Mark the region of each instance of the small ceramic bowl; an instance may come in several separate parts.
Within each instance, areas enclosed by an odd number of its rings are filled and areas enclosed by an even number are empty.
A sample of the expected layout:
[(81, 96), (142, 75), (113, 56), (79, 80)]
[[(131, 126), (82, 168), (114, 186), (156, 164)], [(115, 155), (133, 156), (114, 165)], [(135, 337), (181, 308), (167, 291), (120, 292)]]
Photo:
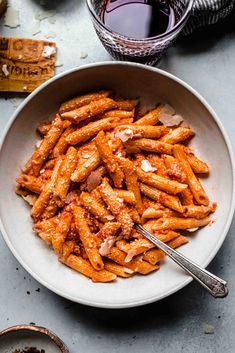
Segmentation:
[(12, 353), (19, 350), (20, 351), (27, 347), (36, 347), (39, 351), (43, 350), (47, 353), (69, 353), (68, 349), (64, 343), (59, 337), (49, 330), (43, 327), (32, 325), (16, 325), (18, 326), (13, 326), (1, 331), (0, 332), (0, 342), (1, 352), (8, 353)]
[(33, 233), (29, 207), (24, 201), (14, 193), (16, 176), (20, 174), (20, 170), (34, 150), (35, 144), (39, 138), (36, 132), (36, 128), (41, 121), (46, 120), (52, 117), (62, 102), (70, 98), (86, 92), (102, 89), (111, 89), (124, 98), (133, 98), (140, 97), (141, 105), (147, 108), (154, 107), (157, 102), (167, 102), (175, 108), (176, 112), (183, 116), (186, 124), (192, 127), (196, 134), (189, 144), (201, 159), (206, 161), (210, 168), (209, 177), (203, 178), (202, 182), (209, 195), (210, 200), (218, 202), (218, 208), (211, 218), (216, 221), (211, 225), (203, 228), (191, 237), (190, 242), (181, 248), (181, 252), (201, 266), (206, 267), (217, 253), (223, 242), (230, 226), (234, 209), (234, 172), (233, 155), (230, 143), (221, 122), (213, 110), (201, 96), (192, 88), (181, 80), (170, 74), (158, 69), (134, 63), (118, 62), (106, 62), (81, 67), (63, 73), (53, 78), (34, 91), (15, 112), (9, 123), (2, 140), (2, 146), (0, 152), (0, 209), (1, 229), (6, 242), (17, 259), (32, 276), (42, 284), (56, 293), (73, 301), (93, 306), (108, 308), (120, 308), (131, 307), (146, 304), (163, 298), (177, 291), (193, 280), (168, 258), (163, 263), (160, 270), (147, 276), (137, 276), (127, 279), (119, 279), (115, 282), (106, 284), (94, 283), (85, 277), (60, 263), (51, 249), (38, 237)]

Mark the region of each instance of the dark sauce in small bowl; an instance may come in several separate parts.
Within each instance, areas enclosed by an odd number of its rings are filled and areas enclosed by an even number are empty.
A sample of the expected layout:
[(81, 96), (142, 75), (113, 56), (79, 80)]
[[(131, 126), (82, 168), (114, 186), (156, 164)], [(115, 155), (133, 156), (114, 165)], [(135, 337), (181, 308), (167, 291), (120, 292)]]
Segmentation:
[(18, 350), (18, 349), (11, 353), (46, 353), (44, 349), (39, 349), (35, 347), (26, 347), (22, 350)]

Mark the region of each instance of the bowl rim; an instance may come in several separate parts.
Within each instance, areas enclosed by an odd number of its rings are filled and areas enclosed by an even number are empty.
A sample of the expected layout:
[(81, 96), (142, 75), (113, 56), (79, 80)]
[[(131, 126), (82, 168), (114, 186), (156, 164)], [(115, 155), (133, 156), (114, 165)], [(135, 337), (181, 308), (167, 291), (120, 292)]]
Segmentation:
[(60, 349), (61, 353), (69, 353), (69, 351), (67, 347), (60, 337), (58, 336), (53, 332), (51, 330), (41, 326), (35, 325), (29, 325), (19, 324), (21, 325), (17, 325), (11, 326), (0, 331), (0, 338), (8, 335), (12, 333), (13, 332), (21, 332), (23, 331), (31, 333), (31, 332), (35, 332), (45, 336), (49, 337), (52, 342), (56, 346)]
[[(232, 222), (235, 206), (235, 160), (232, 147), (226, 131), (217, 115), (210, 105), (206, 101), (197, 91), (184, 81), (170, 73), (158, 68), (147, 66), (143, 64), (129, 62), (109, 61), (103, 61), (103, 62), (87, 64), (85, 65), (67, 70), (55, 76), (44, 83), (34, 90), (19, 106), (15, 111), (9, 120), (3, 132), (0, 142), (0, 154), (1, 154), (4, 142), (10, 129), (20, 112), (30, 101), (34, 97), (47, 86), (59, 79), (78, 71), (97, 67), (114, 66), (122, 66), (135, 67), (152, 72), (158, 73), (176, 82), (185, 88), (201, 102), (209, 112), (216, 123), (217, 124), (225, 142), (228, 152), (232, 168), (232, 183), (231, 206), (226, 223), (216, 246), (210, 253), (205, 261), (199, 265), (206, 268), (213, 259), (221, 247), (225, 239)], [(80, 299), (68, 294), (52, 285), (37, 274), (28, 266), (17, 252), (11, 242), (5, 229), (1, 217), (0, 219), (0, 230), (8, 247), (17, 260), (28, 273), (41, 284), (55, 293), (71, 301), (90, 306), (108, 309), (120, 309), (140, 306), (152, 303), (160, 300), (178, 291), (191, 282), (194, 278), (188, 277), (178, 285), (170, 289), (166, 292), (160, 295), (138, 300), (127, 303), (115, 304), (107, 304), (94, 300)]]

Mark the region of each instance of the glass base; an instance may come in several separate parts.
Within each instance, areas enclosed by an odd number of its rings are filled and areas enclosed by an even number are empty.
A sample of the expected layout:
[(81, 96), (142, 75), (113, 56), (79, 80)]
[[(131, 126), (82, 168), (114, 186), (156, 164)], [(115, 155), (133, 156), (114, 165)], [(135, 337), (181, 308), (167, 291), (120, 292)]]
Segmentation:
[(107, 46), (103, 43), (102, 43), (105, 48), (110, 55), (111, 55), (113, 59), (121, 61), (126, 61), (139, 63), (148, 65), (153, 66), (159, 63), (162, 57), (165, 52), (165, 50), (157, 53), (151, 54), (147, 54), (143, 56), (123, 54), (116, 50)]

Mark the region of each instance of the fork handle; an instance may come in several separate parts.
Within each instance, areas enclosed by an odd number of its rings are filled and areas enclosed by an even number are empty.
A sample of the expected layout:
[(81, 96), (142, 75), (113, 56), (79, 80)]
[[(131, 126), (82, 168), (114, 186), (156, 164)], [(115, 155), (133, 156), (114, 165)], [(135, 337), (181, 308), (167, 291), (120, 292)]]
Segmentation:
[(215, 298), (221, 298), (226, 297), (228, 293), (227, 282), (204, 269), (199, 266), (180, 253), (170, 247), (158, 239), (145, 229), (145, 228), (138, 224), (135, 224), (134, 228), (138, 231), (159, 248), (165, 252), (170, 258), (180, 266), (196, 280)]

